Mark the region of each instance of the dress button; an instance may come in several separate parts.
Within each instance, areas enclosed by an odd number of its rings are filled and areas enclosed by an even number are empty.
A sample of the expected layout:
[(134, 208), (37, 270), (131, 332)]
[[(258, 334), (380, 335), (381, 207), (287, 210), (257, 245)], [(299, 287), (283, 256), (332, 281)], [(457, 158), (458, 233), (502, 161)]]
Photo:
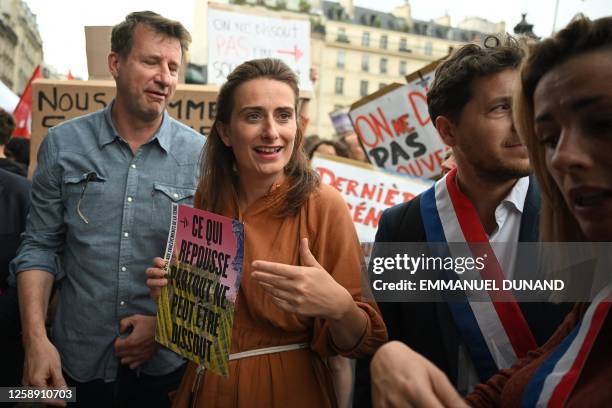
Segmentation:
[(178, 199), (179, 195), (176, 193), (174, 193), (173, 196), (175, 199)]
[(125, 272), (127, 269), (124, 265), (122, 268), (121, 266), (121, 271)]
[(132, 197), (128, 197), (127, 200), (128, 202), (132, 202), (133, 200), (133, 198)]
[(126, 237), (126, 239), (129, 235), (129, 233), (128, 232), (124, 232), (124, 237)]
[(135, 164), (131, 164), (131, 168), (135, 169), (136, 167), (136, 165)]
[(125, 305), (125, 301), (120, 301), (120, 305), (123, 306)]

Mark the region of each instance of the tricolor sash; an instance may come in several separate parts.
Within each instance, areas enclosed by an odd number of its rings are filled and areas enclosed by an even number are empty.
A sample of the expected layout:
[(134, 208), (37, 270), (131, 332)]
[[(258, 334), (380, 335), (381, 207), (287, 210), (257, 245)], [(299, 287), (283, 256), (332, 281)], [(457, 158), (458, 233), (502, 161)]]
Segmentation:
[[(465, 301), (449, 301), (448, 305), (456, 325), (467, 347), (472, 360), (481, 380), (484, 381), (501, 369), (511, 366), (517, 359), (526, 355), (528, 351), (536, 348), (537, 344), (511, 291), (488, 292), (488, 301), (471, 301), (466, 294)], [(450, 172), (421, 196), (421, 213), (428, 242), (453, 243), (464, 243), (464, 253), (469, 253), (473, 257), (483, 257), (485, 266), (479, 273), (482, 279), (495, 280), (501, 289), (504, 274), (474, 207), (467, 197), (459, 191), (455, 183), (456, 169)], [(448, 278), (460, 278), (456, 276)]]
[(587, 358), (612, 306), (612, 286), (608, 285), (592, 302), (581, 321), (556, 348), (536, 372), (526, 387), (523, 395), (522, 406), (527, 407), (561, 407), (565, 405), (581, 373)]

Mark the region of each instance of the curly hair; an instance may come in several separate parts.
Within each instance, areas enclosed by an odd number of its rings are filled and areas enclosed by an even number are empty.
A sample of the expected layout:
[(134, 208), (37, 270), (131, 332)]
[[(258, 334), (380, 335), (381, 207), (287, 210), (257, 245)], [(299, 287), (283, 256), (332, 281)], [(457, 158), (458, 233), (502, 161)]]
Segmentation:
[(475, 79), (493, 74), (509, 69), (518, 69), (524, 56), (524, 50), (516, 39), (508, 35), (503, 37), (499, 36), (488, 36), (484, 41), (483, 45), (473, 44), (468, 44), (458, 49), (439, 65), (435, 72), (435, 77), (431, 88), (427, 95), (429, 114), (434, 125), (438, 116), (445, 116), (457, 124), (464, 107), (472, 97), (473, 93), (472, 85)]

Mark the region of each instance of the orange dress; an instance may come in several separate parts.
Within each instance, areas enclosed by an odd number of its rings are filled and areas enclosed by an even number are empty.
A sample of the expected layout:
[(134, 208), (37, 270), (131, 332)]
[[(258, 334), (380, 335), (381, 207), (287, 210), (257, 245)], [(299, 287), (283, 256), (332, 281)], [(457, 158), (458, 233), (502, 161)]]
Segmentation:
[[(277, 188), (251, 205), (240, 217), (244, 223), (245, 239), (243, 273), (235, 311), (235, 317), (232, 335), (231, 354), (267, 347), (309, 342), (310, 348), (249, 357), (230, 361), (228, 378), (205, 371), (196, 388), (196, 364), (190, 363), (173, 401), (174, 407), (186, 407), (192, 404), (199, 407), (337, 407), (330, 371), (324, 362), (325, 357), (340, 354), (347, 357), (356, 358), (372, 354), (387, 338), (386, 328), (376, 304), (362, 296), (362, 255), (356, 232), (345, 203), (339, 193), (330, 186), (321, 185), (294, 216), (279, 218), (272, 213), (272, 203), (282, 200), (283, 186)], [(357, 304), (368, 316), (366, 330), (353, 350), (340, 350), (333, 343), (327, 322), (323, 319), (306, 317), (283, 311), (272, 302), (271, 298), (250, 275), (252, 260), (264, 260), (300, 266), (299, 242), (302, 237), (308, 238), (311, 251), (319, 263), (344, 287), (350, 292)], [(229, 212), (225, 215), (235, 216)]]

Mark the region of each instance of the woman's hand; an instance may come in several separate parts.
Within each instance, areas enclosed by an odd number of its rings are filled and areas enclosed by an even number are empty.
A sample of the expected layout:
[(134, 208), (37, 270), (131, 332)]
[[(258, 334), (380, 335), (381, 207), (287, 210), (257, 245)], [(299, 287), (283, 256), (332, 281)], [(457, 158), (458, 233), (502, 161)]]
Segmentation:
[(467, 405), (453, 387), (442, 371), (425, 358), (402, 343), (397, 341), (392, 341), (381, 347), (375, 354), (370, 366), (372, 385), (372, 396), (373, 406), (378, 408), (395, 407), (467, 407)]
[(146, 283), (150, 291), (150, 295), (156, 303), (161, 293), (161, 288), (168, 284), (168, 280), (166, 277), (167, 274), (165, 270), (165, 260), (159, 257), (155, 257), (153, 261), (153, 267), (147, 268), (146, 271), (147, 279)]
[(338, 283), (334, 279), (316, 260), (309, 249), (308, 239), (303, 238), (300, 243), (300, 259), (302, 266), (298, 266), (257, 260), (252, 263), (253, 270), (252, 277), (257, 280), (264, 290), (270, 294), (274, 303), (283, 310), (306, 316), (326, 318), (339, 321), (356, 306), (349, 292)]

